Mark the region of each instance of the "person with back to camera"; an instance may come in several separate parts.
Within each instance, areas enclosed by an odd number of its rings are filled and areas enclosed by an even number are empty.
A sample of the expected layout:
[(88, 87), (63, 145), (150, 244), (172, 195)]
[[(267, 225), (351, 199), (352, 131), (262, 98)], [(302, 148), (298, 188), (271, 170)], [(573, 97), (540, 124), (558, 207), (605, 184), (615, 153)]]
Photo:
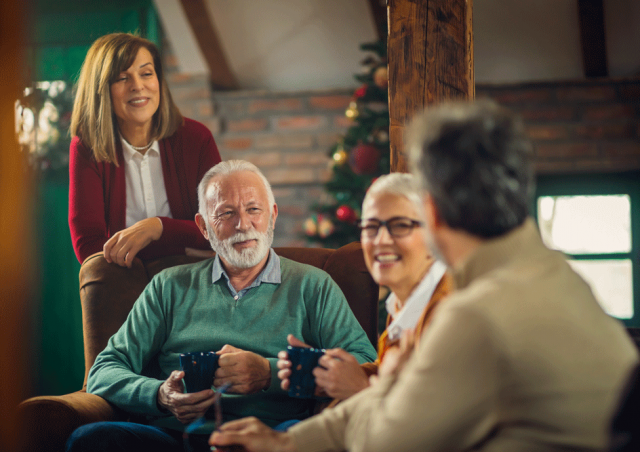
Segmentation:
[(129, 267), (136, 256), (147, 259), (176, 254), (196, 254), (209, 249), (209, 244), (198, 230), (194, 217), (198, 210), (197, 185), (206, 171), (222, 160), (210, 131), (202, 124), (182, 116), (173, 101), (162, 69), (160, 53), (152, 42), (128, 33), (113, 33), (97, 39), (88, 51), (80, 73), (71, 121), (69, 222), (74, 251), (81, 264), (89, 255), (102, 251), (107, 262)]
[(213, 433), (209, 443), (216, 446), (241, 445), (248, 451), (433, 451), (595, 452), (608, 449), (611, 421), (625, 384), (638, 362), (638, 352), (622, 324), (602, 311), (588, 284), (574, 272), (562, 253), (546, 248), (528, 211), (534, 184), (530, 145), (521, 122), (508, 111), (491, 101), (451, 103), (432, 107), (414, 121), (408, 132), (411, 169), (421, 180), (425, 227), (430, 250), (449, 265), (457, 287), (442, 304), (412, 353), (397, 354), (389, 364), (390, 349), (380, 367), (378, 381), (336, 406), (298, 423), (285, 432), (277, 432), (250, 418), (229, 422)]
[[(361, 240), (366, 265), (376, 283), (388, 287), (391, 293), (386, 302), (388, 314), (387, 327), (380, 337), (378, 343), (378, 356), (375, 363), (358, 364), (354, 357), (342, 349), (328, 349), (313, 372), (318, 395), (328, 395), (337, 401), (346, 399), (369, 386), (369, 376), (377, 373), (378, 368), (389, 348), (398, 345), (403, 331), (408, 330), (414, 332), (405, 339), (410, 341), (406, 346), (410, 347), (417, 341), (430, 322), (440, 303), (453, 289), (453, 281), (443, 262), (434, 259), (425, 242), (421, 217), (422, 208), (417, 180), (414, 176), (404, 173), (392, 173), (378, 178), (369, 188), (363, 201), (362, 216), (359, 226), (361, 230)], [(278, 364), (282, 388), (288, 390), (291, 363), (285, 351), (281, 351)], [(289, 345), (300, 346), (306, 345), (294, 337), (289, 335)]]

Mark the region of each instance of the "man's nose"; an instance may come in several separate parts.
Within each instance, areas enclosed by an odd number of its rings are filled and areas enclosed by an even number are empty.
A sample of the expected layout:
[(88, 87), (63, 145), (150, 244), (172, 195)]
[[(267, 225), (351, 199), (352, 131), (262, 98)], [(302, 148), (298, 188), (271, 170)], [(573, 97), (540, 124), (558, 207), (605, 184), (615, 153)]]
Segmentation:
[(236, 225), (236, 229), (241, 231), (245, 231), (251, 228), (252, 225), (250, 215), (246, 212), (240, 212), (238, 216), (238, 221)]

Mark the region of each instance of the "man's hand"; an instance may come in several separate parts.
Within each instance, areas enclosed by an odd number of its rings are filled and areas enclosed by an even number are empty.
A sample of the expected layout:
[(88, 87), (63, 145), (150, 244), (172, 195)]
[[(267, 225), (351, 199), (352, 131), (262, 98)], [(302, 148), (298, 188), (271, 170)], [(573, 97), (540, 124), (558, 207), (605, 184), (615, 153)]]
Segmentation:
[(218, 448), (218, 450), (225, 450), (229, 446), (242, 446), (247, 452), (269, 452), (273, 451), (290, 452), (296, 452), (297, 450), (290, 435), (285, 432), (278, 432), (268, 427), (253, 416), (229, 422), (221, 426), (218, 430), (214, 431), (209, 440), (209, 444)]
[(208, 409), (214, 402), (214, 391), (210, 389), (205, 390), (195, 393), (183, 393), (183, 385), (182, 380), (184, 376), (184, 371), (173, 371), (169, 377), (160, 387), (157, 394), (157, 401), (158, 405), (172, 413), (181, 423), (185, 424), (203, 416)]
[(104, 244), (103, 251), (104, 256), (107, 262), (116, 264), (130, 268), (133, 260), (139, 251), (144, 248), (153, 241), (161, 238), (163, 230), (163, 225), (161, 220), (157, 217), (152, 217), (140, 221), (129, 227), (116, 233)]
[(224, 345), (220, 351), (216, 352), (220, 357), (218, 362), (219, 368), (215, 371), (214, 386), (218, 387), (228, 383), (231, 385), (227, 392), (241, 394), (251, 394), (270, 387), (271, 377), (271, 372), (269, 362), (266, 358), (260, 356), (255, 353), (242, 350), (229, 345)]
[[(278, 354), (277, 368), (281, 370), (278, 371), (278, 377), (281, 381), (280, 385), (283, 390), (288, 391), (290, 386), (290, 382), (289, 378), (291, 375), (291, 361), (289, 360), (287, 351), (280, 351)], [(288, 344), (295, 347), (299, 347), (312, 348), (310, 346), (301, 341), (291, 334), (290, 333), (287, 337)], [(314, 395), (317, 397), (326, 397), (327, 395), (321, 387), (316, 384)]]
[(316, 385), (322, 388), (330, 397), (344, 400), (356, 393), (369, 386), (369, 382), (368, 377), (355, 358), (347, 352), (341, 349), (331, 349), (326, 351), (325, 355), (321, 357), (318, 363), (321, 367), (317, 367), (312, 371), (315, 377)]

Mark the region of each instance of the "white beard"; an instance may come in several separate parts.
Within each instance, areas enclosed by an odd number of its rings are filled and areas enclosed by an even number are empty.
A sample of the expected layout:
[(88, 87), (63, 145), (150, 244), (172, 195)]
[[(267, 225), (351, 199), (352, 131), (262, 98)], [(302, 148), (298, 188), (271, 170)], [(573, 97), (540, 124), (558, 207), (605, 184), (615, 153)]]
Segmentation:
[[(231, 266), (237, 268), (250, 268), (258, 265), (263, 258), (268, 254), (274, 239), (274, 232), (272, 216), (270, 216), (268, 228), (265, 233), (258, 232), (254, 229), (244, 232), (239, 232), (232, 236), (223, 240), (219, 240), (208, 223), (206, 225), (210, 243), (213, 250)], [(253, 239), (257, 242), (255, 247), (244, 249), (238, 252), (233, 246), (233, 244)]]

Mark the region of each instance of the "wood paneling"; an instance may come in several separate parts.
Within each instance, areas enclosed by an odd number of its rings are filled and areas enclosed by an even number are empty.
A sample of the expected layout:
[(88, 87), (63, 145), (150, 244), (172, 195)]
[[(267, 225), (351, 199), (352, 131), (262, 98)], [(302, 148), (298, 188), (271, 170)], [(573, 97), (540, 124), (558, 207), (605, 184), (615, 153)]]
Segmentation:
[(17, 417), (16, 406), (29, 395), (34, 369), (30, 367), (37, 361), (37, 356), (32, 349), (30, 340), (31, 300), (31, 287), (37, 284), (37, 276), (31, 271), (30, 264), (35, 259), (31, 248), (37, 240), (32, 233), (30, 214), (32, 197), (29, 190), (28, 177), (15, 135), (15, 101), (19, 98), (25, 83), (22, 79), (24, 55), (23, 32), (24, 6), (21, 2), (3, 1), (0, 5), (0, 59), (2, 66), (0, 74), (0, 189), (0, 284), (2, 291), (0, 314), (0, 366), (5, 376), (0, 382), (0, 451), (18, 451), (18, 439), (22, 429)]
[(390, 137), (391, 145), (391, 171), (406, 171), (407, 167), (403, 152), (403, 136), (406, 123), (418, 112), (424, 109), (427, 105), (441, 102), (448, 99), (467, 99), (474, 98), (472, 11), (472, 0), (388, 0), (389, 26), (388, 52), (389, 66)]

